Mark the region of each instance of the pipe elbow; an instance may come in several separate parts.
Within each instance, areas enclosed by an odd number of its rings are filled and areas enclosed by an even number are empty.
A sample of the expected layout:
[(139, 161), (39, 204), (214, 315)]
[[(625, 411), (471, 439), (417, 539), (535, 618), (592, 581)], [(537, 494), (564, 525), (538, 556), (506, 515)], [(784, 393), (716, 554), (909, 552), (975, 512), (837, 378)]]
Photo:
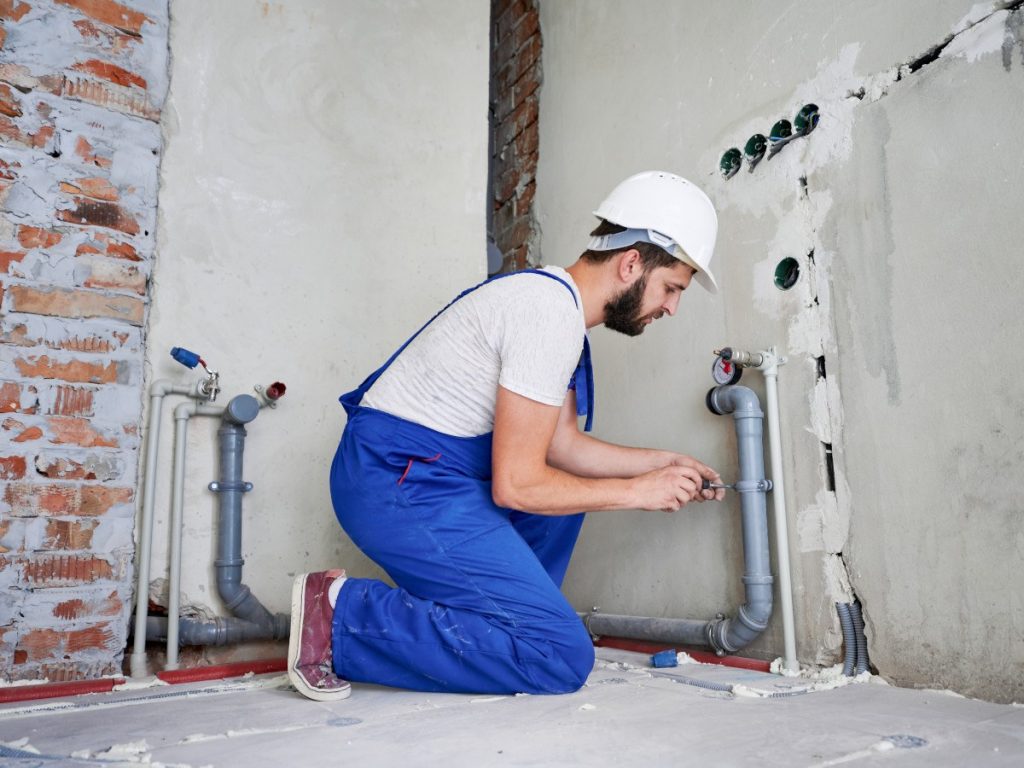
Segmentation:
[(259, 401), (254, 397), (250, 395), (238, 395), (231, 400), (226, 407), (223, 414), (223, 420), (228, 423), (236, 425), (243, 425), (252, 421), (258, 416), (260, 408)]
[(713, 413), (720, 415), (733, 414), (737, 417), (754, 417), (763, 418), (763, 414), (758, 397), (753, 391), (747, 387), (736, 385), (723, 385), (710, 389), (706, 397), (706, 404)]
[(178, 404), (174, 410), (174, 419), (177, 421), (188, 421), (192, 416), (196, 415), (198, 406), (194, 401), (188, 400)]
[(149, 389), (150, 396), (164, 397), (174, 392), (174, 385), (172, 381), (168, 379), (157, 379), (152, 382)]

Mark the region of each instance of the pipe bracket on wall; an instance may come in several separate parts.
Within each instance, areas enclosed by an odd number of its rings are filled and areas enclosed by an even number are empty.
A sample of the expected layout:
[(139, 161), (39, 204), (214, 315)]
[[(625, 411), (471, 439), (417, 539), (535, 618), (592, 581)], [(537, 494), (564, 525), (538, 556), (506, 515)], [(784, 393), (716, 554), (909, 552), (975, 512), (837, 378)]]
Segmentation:
[(248, 492), (252, 491), (254, 486), (251, 482), (234, 483), (213, 481), (209, 483), (208, 488), (211, 492), (219, 493), (236, 492)]

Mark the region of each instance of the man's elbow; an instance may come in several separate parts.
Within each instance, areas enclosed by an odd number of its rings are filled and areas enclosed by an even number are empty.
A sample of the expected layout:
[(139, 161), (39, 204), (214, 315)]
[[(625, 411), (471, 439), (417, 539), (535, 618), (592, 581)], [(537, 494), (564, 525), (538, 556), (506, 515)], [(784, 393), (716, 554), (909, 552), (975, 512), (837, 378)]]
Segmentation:
[(497, 506), (510, 509), (522, 509), (524, 505), (522, 503), (522, 494), (517, 488), (515, 483), (510, 478), (496, 477), (492, 481), (492, 500)]

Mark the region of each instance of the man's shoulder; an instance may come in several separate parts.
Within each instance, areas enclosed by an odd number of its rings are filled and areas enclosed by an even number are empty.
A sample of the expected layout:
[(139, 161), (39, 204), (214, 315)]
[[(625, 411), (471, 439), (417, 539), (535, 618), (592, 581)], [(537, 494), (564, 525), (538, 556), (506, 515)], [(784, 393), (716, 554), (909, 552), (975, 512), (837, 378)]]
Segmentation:
[(577, 294), (567, 273), (561, 268), (552, 267), (542, 269), (526, 270), (495, 278), (485, 285), (485, 293), (511, 302), (526, 301), (535, 301), (545, 304), (552, 303), (552, 299), (556, 298), (555, 305), (567, 302), (571, 308), (578, 304)]

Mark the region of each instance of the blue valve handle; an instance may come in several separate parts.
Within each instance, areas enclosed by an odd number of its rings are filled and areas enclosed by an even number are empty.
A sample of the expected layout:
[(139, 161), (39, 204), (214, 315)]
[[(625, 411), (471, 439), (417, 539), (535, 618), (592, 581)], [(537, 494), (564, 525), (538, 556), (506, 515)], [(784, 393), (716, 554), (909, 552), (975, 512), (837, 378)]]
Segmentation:
[(203, 364), (205, 369), (205, 365), (199, 355), (184, 348), (180, 347), (172, 347), (170, 354), (176, 361), (190, 369), (194, 368), (199, 364)]

